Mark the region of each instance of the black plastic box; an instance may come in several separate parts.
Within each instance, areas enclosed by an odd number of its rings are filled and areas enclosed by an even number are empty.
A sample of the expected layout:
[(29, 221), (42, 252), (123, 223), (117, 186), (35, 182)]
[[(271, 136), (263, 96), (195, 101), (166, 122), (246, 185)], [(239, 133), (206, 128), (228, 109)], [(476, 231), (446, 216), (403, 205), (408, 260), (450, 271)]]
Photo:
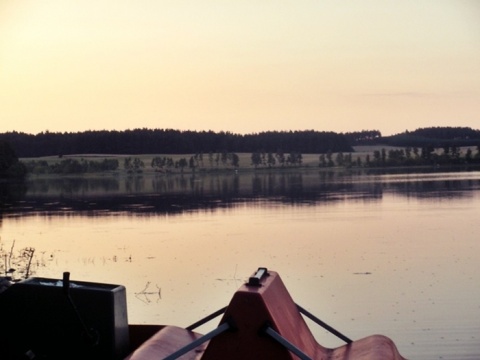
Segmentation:
[(0, 307), (2, 311), (0, 331), (0, 341), (3, 345), (0, 349), (0, 358), (15, 359), (32, 357), (50, 359), (122, 359), (129, 353), (129, 336), (125, 286), (75, 281), (70, 282), (68, 293), (64, 290), (62, 280), (42, 278), (31, 278), (11, 286), (0, 295)]

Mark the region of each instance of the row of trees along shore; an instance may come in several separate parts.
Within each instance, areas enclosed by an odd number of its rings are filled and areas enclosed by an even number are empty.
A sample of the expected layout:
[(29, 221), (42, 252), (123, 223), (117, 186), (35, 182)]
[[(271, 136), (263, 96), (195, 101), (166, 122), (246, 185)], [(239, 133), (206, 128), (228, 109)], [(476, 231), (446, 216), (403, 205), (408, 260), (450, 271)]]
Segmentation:
[[(225, 153), (205, 154), (199, 153), (186, 158), (182, 157), (175, 160), (171, 157), (165, 156), (155, 156), (147, 165), (140, 157), (125, 157), (122, 164), (118, 159), (91, 160), (66, 158), (50, 164), (45, 160), (27, 160), (24, 164), (29, 173), (36, 174), (76, 174), (123, 170), (130, 174), (141, 173), (149, 166), (154, 172), (167, 174), (178, 172), (182, 173), (187, 170), (191, 172), (225, 169), (237, 169), (242, 165), (252, 166), (256, 169), (295, 168), (302, 167), (303, 154), (296, 152), (285, 154), (281, 152), (274, 153), (256, 152), (252, 153), (249, 159), (249, 164), (240, 164), (240, 157), (235, 153)], [(337, 167), (352, 168), (350, 167), (364, 168), (410, 166), (471, 165), (480, 164), (480, 145), (473, 151), (470, 147), (463, 151), (456, 147), (445, 147), (441, 149), (408, 147), (404, 149), (399, 148), (387, 150), (383, 148), (360, 156), (341, 152), (335, 153), (329, 152), (319, 155), (318, 164), (319, 168)]]
[(475, 152), (469, 147), (463, 152), (459, 147), (446, 145), (441, 150), (430, 146), (421, 148), (413, 147), (407, 147), (404, 149), (398, 148), (386, 150), (384, 147), (379, 150), (374, 150), (372, 155), (367, 154), (363, 157), (357, 157), (354, 161), (351, 153), (345, 154), (341, 152), (335, 154), (329, 153), (319, 155), (319, 167), (331, 167), (335, 166), (348, 167), (388, 167), (411, 166), (429, 166), (452, 165), (480, 165), (480, 145), (477, 146)]
[(176, 159), (166, 156), (156, 156), (151, 159), (150, 164), (145, 164), (145, 161), (138, 157), (124, 157), (121, 162), (117, 159), (87, 160), (83, 158), (78, 159), (61, 157), (59, 161), (53, 162), (49, 162), (46, 160), (25, 160), (24, 163), (29, 173), (38, 174), (77, 174), (116, 171), (122, 168), (128, 173), (142, 173), (149, 165), (154, 172), (163, 173), (172, 173), (178, 171), (183, 172), (188, 167), (192, 172), (199, 168), (203, 169), (208, 168), (212, 169), (227, 168), (238, 168), (240, 164), (239, 156), (235, 153), (210, 153), (206, 155), (198, 153), (187, 158), (183, 157)]

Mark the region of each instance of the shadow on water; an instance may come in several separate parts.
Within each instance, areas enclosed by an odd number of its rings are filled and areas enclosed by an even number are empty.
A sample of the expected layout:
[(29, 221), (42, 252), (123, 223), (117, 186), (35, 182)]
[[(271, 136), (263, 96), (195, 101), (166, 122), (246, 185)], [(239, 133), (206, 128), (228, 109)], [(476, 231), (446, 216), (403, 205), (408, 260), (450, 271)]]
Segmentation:
[(0, 212), (7, 216), (77, 214), (90, 216), (121, 213), (150, 214), (173, 214), (196, 210), (209, 210), (232, 207), (242, 203), (276, 203), (302, 205), (315, 204), (325, 204), (344, 201), (380, 201), (386, 193), (422, 199), (437, 198), (459, 198), (472, 196), (473, 191), (480, 189), (480, 172), (458, 172), (452, 173), (442, 172), (392, 173), (356, 170), (349, 171), (315, 171), (273, 172), (261, 171), (243, 174), (161, 175), (82, 177), (32, 178), (21, 184), (0, 184), (2, 204)]
[(22, 181), (0, 181), (0, 222), (1, 224), (2, 214), (4, 213), (15, 212), (16, 207), (24, 198), (27, 191), (27, 185)]

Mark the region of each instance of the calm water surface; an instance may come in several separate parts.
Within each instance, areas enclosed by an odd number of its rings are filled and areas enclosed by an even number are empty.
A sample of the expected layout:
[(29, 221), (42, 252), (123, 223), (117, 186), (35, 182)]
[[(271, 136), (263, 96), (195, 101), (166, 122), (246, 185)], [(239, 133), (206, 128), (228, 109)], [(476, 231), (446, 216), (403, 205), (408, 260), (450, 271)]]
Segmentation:
[[(246, 175), (221, 178), (200, 177), (180, 180), (140, 179), (128, 186), (126, 179), (101, 179), (94, 185), (91, 180), (77, 180), (75, 187), (35, 181), (28, 183), (26, 192), (4, 210), (0, 228), (1, 246), (8, 250), (14, 240), (16, 250), (30, 245), (36, 249), (35, 276), (60, 278), (63, 271), (70, 271), (73, 280), (124, 284), (127, 288), (130, 323), (159, 323), (186, 326), (227, 304), (234, 292), (257, 267), (264, 266), (279, 272), (295, 301), (349, 337), (357, 339), (376, 333), (387, 335), (394, 340), (403, 356), (412, 359), (480, 359), (480, 172), (461, 173), (407, 174), (348, 174), (343, 176), (312, 173), (300, 176)], [(342, 342), (310, 323), (319, 342), (326, 346), (340, 346)], [(215, 326), (216, 320), (202, 329), (206, 331)]]

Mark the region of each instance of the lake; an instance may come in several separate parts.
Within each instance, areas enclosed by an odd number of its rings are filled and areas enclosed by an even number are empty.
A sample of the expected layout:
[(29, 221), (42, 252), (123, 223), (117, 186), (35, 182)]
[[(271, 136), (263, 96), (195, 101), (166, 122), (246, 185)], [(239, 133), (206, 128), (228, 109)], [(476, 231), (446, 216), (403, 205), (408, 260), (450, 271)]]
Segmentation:
[[(264, 171), (242, 174), (126, 177), (32, 178), (25, 183), (2, 190), (3, 206), (0, 215), (0, 248), (4, 252), (30, 247), (36, 248), (32, 268), (35, 276), (61, 278), (63, 271), (70, 271), (72, 279), (125, 285), (127, 289), (129, 318), (130, 323), (156, 323), (186, 326), (226, 305), (237, 288), (261, 265), (279, 273), (296, 302), (350, 338), (357, 339), (377, 333), (386, 335), (393, 339), (402, 355), (410, 359), (480, 359), (480, 171), (452, 172), (441, 171), (398, 173), (357, 171), (331, 172), (310, 170), (302, 172), (271, 173)], [(342, 345), (340, 340), (309, 322), (319, 343), (330, 348)], [(200, 330), (207, 331), (216, 326), (217, 319)]]

